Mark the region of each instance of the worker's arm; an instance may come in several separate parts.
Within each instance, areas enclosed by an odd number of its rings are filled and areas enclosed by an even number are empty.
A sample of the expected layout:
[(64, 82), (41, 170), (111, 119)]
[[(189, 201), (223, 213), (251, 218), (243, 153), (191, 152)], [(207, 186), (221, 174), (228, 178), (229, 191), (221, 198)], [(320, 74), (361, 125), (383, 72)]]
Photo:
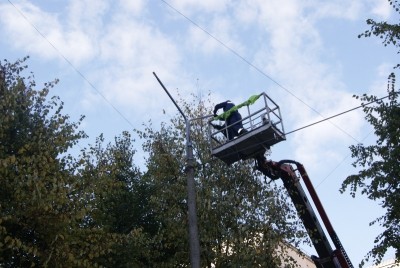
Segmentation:
[(227, 103), (227, 101), (220, 103), (216, 105), (215, 106), (214, 111), (213, 111), (215, 118), (217, 115), (217, 111), (220, 109), (222, 109), (226, 107)]
[(211, 124), (215, 129), (220, 130), (224, 129), (225, 127), (225, 125), (220, 125), (211, 123)]

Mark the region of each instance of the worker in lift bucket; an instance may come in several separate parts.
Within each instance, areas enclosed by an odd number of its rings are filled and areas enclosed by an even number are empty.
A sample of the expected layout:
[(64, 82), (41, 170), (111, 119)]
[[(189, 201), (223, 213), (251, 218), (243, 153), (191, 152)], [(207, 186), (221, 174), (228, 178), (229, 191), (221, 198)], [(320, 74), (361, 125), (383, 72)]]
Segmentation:
[[(237, 111), (232, 111), (228, 117), (225, 120), (225, 124), (221, 125), (214, 124), (210, 124), (215, 128), (219, 130), (220, 130), (225, 129), (223, 131), (222, 131), (228, 140), (234, 139), (233, 138), (244, 134), (248, 131), (247, 130), (243, 128), (242, 119), (242, 118), (241, 114)], [(233, 107), (236, 106), (229, 100), (226, 101), (215, 105), (213, 113), (214, 113), (214, 117), (215, 117), (219, 116), (217, 114), (218, 110), (223, 109), (223, 113), (229, 110)], [(223, 118), (220, 118), (220, 120), (224, 120)], [(223, 129), (227, 126), (229, 128)]]

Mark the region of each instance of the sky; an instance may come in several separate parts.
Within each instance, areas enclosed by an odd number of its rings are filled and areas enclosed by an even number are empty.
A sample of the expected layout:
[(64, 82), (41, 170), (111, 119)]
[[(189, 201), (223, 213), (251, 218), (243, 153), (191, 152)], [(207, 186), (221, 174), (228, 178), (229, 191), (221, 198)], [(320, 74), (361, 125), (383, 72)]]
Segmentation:
[[(177, 115), (176, 109), (153, 75), (154, 71), (174, 97), (192, 100), (191, 94), (201, 97), (211, 94), (212, 105), (228, 99), (240, 104), (252, 95), (264, 92), (280, 106), (286, 133), (359, 106), (361, 102), (351, 96), (367, 93), (382, 97), (387, 95), (387, 78), (397, 61), (397, 51), (392, 47), (384, 47), (379, 38), (358, 38), (359, 34), (368, 29), (365, 19), (372, 18), (378, 21), (399, 22), (387, 0), (202, 0), (134, 0), (39, 0), (35, 1), (13, 0), (0, 0), (0, 61), (6, 59), (11, 62), (29, 55), (28, 67), (34, 73), (38, 87), (49, 80), (61, 79), (51, 94), (59, 96), (64, 103), (64, 113), (70, 115), (72, 121), (77, 121), (82, 114), (86, 116), (81, 127), (89, 136), (89, 143), (102, 133), (108, 142), (123, 131), (141, 127), (150, 120), (156, 125), (168, 121)], [(276, 161), (284, 159), (296, 160), (305, 166), (332, 224), (353, 264), (357, 265), (372, 247), (374, 239), (382, 230), (377, 226), (369, 226), (370, 222), (384, 213), (378, 203), (358, 194), (353, 199), (348, 192), (338, 193), (345, 177), (358, 171), (353, 167), (349, 146), (360, 143), (367, 145), (375, 143), (373, 129), (366, 123), (362, 109), (353, 111), (287, 135), (287, 140), (273, 146), (270, 159)], [(395, 253), (389, 252), (386, 258), (393, 258)], [(308, 253), (313, 253), (312, 248), (304, 248)]]

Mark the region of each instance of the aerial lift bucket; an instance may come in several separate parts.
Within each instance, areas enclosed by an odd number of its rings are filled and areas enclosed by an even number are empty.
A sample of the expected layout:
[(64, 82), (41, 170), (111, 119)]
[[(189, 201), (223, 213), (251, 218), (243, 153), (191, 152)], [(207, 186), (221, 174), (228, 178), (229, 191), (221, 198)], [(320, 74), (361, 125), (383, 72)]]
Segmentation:
[[(284, 129), (282, 118), (279, 106), (265, 93), (252, 96), (246, 101), (232, 108), (231, 110), (238, 110), (242, 116), (242, 125), (248, 131), (244, 134), (229, 140), (222, 134), (231, 126), (218, 130), (210, 125), (217, 120), (222, 120), (223, 114), (213, 118), (209, 121), (209, 138), (211, 154), (229, 165), (240, 160), (245, 160), (264, 153), (268, 149), (273, 145), (286, 139)], [(231, 112), (227, 111), (225, 114)]]

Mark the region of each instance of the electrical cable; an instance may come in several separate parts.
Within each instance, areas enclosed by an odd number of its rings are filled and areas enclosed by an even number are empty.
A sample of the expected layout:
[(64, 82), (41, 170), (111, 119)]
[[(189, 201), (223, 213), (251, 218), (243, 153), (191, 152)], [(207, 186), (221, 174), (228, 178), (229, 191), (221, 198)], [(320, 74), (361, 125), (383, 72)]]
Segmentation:
[[(342, 161), (337, 164), (328, 174), (328, 175), (324, 176), (326, 177), (322, 179), (315, 187), (316, 188), (317, 188), (331, 175), (338, 169), (340, 165), (342, 165), (345, 161), (350, 155), (351, 154), (346, 155), (342, 160)], [(373, 132), (371, 130), (362, 140), (362, 141), (366, 140), (368, 136)]]
[(384, 99), (389, 97), (390, 95), (390, 94), (386, 96), (378, 99), (377, 100), (366, 103), (343, 112), (337, 114), (324, 119), (310, 124), (299, 128), (285, 133), (285, 135), (288, 135), (300, 130), (307, 128), (312, 126), (323, 122), (336, 117), (344, 114), (355, 110), (366, 106), (373, 103)]
[[(327, 120), (344, 114), (355, 110), (369, 105), (376, 102), (381, 101), (386, 98), (393, 94), (399, 94), (400, 92), (400, 91), (397, 91), (390, 93), (386, 96), (377, 99), (369, 102), (368, 103), (364, 103), (359, 106), (355, 107), (343, 112), (339, 113), (328, 118), (302, 127), (289, 132), (286, 132), (284, 135), (292, 134), (293, 133), (323, 122)], [(341, 164), (350, 156), (348, 155), (321, 181), (319, 183), (316, 187), (316, 188), (320, 186)], [(232, 152), (224, 154), (224, 158), (230, 157), (234, 155), (239, 155), (236, 157), (240, 158), (240, 152), (233, 150)], [(265, 141), (253, 144), (245, 148), (248, 149), (253, 149), (260, 146), (263, 142), (268, 142), (268, 140), (265, 140)], [(361, 140), (363, 141), (370, 135), (372, 131), (366, 136)], [(219, 147), (223, 145), (221, 142), (219, 146), (218, 144), (215, 148)]]
[(54, 48), (57, 53), (59, 53), (62, 58), (70, 65), (73, 70), (79, 74), (83, 79), (85, 81), (89, 84), (91, 88), (95, 90), (106, 102), (109, 105), (127, 122), (130, 126), (134, 127), (132, 123), (106, 98), (96, 87), (96, 86), (87, 79), (84, 74), (77, 69), (72, 63), (53, 43), (49, 41), (43, 33), (32, 23), (29, 20), (23, 13), (23, 12), (14, 5), (11, 1), (12, 0), (8, 0), (8, 1), (17, 11), (36, 31), (39, 35), (43, 38)]
[[(239, 58), (254, 69), (277, 85), (306, 106), (317, 114), (323, 118), (325, 118), (319, 111), (315, 109), (297, 96), (287, 88), (282, 85), (274, 79), (241, 55), (233, 49), (224, 43), (194, 21), (181, 12), (173, 6), (166, 1), (165, 0), (161, 0), (163, 3), (194, 25), (220, 44)], [(340, 127), (332, 122), (330, 122), (330, 123), (357, 142), (359, 143), (359, 141), (350, 134)]]
[[(204, 32), (223, 46), (256, 70), (276, 84), (305, 105), (318, 114), (323, 117), (322, 114), (298, 97), (288, 89), (275, 80), (245, 58), (210, 33), (195, 22), (164, 0), (160, 0), (172, 9)], [(21, 10), (12, 3), (11, 0), (7, 0), (27, 22), (35, 29), (37, 33), (51, 45), (71, 67), (75, 71), (89, 84), (91, 88), (95, 90), (106, 102), (108, 104), (131, 126), (134, 127), (132, 123), (98, 90), (94, 84), (90, 82), (82, 72), (78, 70), (66, 56), (51, 42), (46, 37), (33, 23), (31, 23)], [(286, 135), (321, 122), (328, 120), (339, 115), (334, 116), (326, 118), (320, 121), (304, 127), (294, 130), (290, 132), (286, 133)], [(339, 127), (331, 122), (335, 126), (358, 142), (355, 138)], [(351, 110), (344, 112), (345, 113)], [(354, 108), (356, 109), (360, 107)]]
[[(179, 14), (187, 20), (212, 38), (247, 64), (281, 88), (312, 110), (320, 116), (324, 117), (322, 114), (302, 100), (289, 90), (259, 68), (253, 64), (248, 60), (235, 51), (235, 50), (228, 46), (205, 29), (164, 0), (160, 0), (170, 8)], [(70, 65), (73, 70), (79, 74), (90, 86), (94, 90), (127, 122), (130, 126), (134, 127), (132, 123), (98, 90), (94, 84), (90, 82), (82, 72), (78, 70), (66, 56), (51, 42), (46, 37), (33, 23), (31, 23), (21, 10), (12, 3), (11, 0), (7, 0), (27, 22), (34, 28), (37, 33), (51, 45), (56, 52), (60, 54), (63, 59)], [(389, 97), (387, 96), (377, 100), (367, 103), (340, 113), (333, 116), (328, 117), (316, 122), (288, 132), (284, 135), (288, 135), (298, 131), (326, 121), (349, 112), (360, 108), (382, 99)], [(346, 134), (359, 143), (360, 142), (351, 135), (338, 126), (331, 122), (329, 122)], [(319, 185), (325, 180), (324, 179)], [(339, 165), (344, 161), (343, 160)]]

